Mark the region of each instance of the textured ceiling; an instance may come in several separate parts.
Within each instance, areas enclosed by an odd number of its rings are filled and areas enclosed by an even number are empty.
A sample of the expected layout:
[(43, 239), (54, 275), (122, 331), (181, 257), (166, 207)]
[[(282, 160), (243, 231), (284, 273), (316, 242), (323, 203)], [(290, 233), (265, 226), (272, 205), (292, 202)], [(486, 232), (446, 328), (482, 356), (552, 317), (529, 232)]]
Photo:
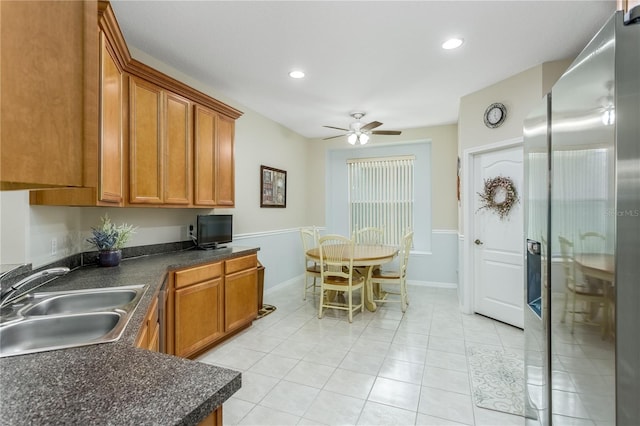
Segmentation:
[[(348, 127), (352, 120), (348, 113), (355, 110), (367, 112), (364, 123), (375, 120), (385, 123), (378, 130), (404, 129), (457, 122), (460, 98), (544, 62), (575, 57), (615, 11), (615, 1), (397, 1), (112, 1), (115, 13), (128, 44), (189, 75), (237, 102), (308, 138), (335, 136), (341, 133), (321, 126)], [(465, 38), (464, 46), (454, 51), (442, 50), (441, 43), (452, 36)], [(293, 80), (286, 74), (294, 68), (305, 70), (307, 77), (301, 80)]]

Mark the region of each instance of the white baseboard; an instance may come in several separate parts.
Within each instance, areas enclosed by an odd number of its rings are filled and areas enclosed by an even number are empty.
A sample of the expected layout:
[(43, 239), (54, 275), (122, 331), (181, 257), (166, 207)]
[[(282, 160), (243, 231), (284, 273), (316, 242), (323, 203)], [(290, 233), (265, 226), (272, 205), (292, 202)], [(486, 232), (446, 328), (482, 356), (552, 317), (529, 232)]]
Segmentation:
[(422, 287), (446, 288), (453, 289), (457, 288), (457, 284), (455, 283), (441, 282), (427, 281), (407, 280), (407, 284), (410, 285)]
[(275, 291), (294, 284), (298, 284), (302, 287), (302, 282), (304, 279), (304, 274), (302, 274), (298, 276), (290, 279), (264, 290), (262, 294), (268, 294)]

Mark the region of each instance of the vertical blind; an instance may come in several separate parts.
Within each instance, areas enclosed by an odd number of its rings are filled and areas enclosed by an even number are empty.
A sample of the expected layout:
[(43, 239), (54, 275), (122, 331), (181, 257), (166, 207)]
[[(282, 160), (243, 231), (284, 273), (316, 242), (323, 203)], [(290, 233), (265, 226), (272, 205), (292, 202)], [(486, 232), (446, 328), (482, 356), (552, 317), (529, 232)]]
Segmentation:
[(414, 156), (367, 158), (347, 160), (349, 190), (350, 232), (369, 227), (384, 228), (384, 244), (399, 245), (403, 235), (413, 227), (414, 189)]
[[(615, 203), (614, 196), (614, 154), (610, 149), (602, 148), (559, 151), (553, 152), (552, 203), (551, 223), (553, 255), (559, 255), (558, 236), (562, 236), (573, 242), (576, 251), (581, 251), (580, 240), (580, 234), (587, 232), (594, 232), (604, 235), (610, 236), (614, 235), (615, 217), (610, 208)], [(608, 252), (613, 253), (615, 241), (609, 237), (604, 248)]]
[[(581, 240), (580, 235), (590, 231), (607, 236), (614, 236), (615, 216), (610, 209), (614, 204), (613, 194), (614, 170), (613, 160), (614, 154), (609, 149), (592, 149), (558, 150), (553, 153), (554, 172), (552, 177), (551, 238), (552, 256), (561, 256), (558, 237), (563, 237), (574, 243), (574, 252), (602, 252), (613, 253), (615, 241), (610, 237), (601, 245), (595, 246)], [(548, 188), (530, 179), (528, 190), (528, 228), (542, 230), (547, 228)], [(544, 153), (530, 153), (528, 158), (529, 176), (545, 176), (548, 172), (548, 155)], [(544, 235), (535, 235), (534, 238), (544, 238)]]

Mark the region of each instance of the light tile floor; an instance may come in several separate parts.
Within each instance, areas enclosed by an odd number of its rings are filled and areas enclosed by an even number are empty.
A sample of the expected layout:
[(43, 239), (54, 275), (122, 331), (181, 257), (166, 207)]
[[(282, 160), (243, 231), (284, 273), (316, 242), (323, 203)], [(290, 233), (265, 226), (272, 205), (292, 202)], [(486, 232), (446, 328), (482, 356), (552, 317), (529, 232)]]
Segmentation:
[[(611, 333), (603, 337), (601, 327), (581, 323), (575, 324), (575, 330), (571, 332), (571, 315), (567, 314), (566, 321), (562, 323), (565, 295), (561, 293), (552, 293), (552, 327), (553, 331), (551, 352), (552, 356), (552, 374), (553, 424), (561, 426), (612, 426), (616, 424), (615, 411), (615, 342)], [(582, 320), (582, 315), (578, 315), (578, 319)], [(597, 313), (602, 316), (602, 309)], [(585, 309), (581, 305), (580, 310)]]
[(264, 302), (278, 307), (275, 312), (254, 322), (250, 328), (200, 357), (199, 361), (242, 371), (242, 388), (224, 404), (223, 419), (226, 425), (525, 425), (522, 417), (480, 408), (473, 404), (466, 352), (466, 344), (494, 345), (523, 355), (524, 339), (522, 330), (477, 315), (460, 314), (456, 289), (410, 286), (410, 305), (403, 315), (398, 304), (385, 304), (375, 312), (356, 313), (350, 325), (344, 312), (328, 309), (322, 319), (317, 318), (317, 296), (310, 295), (303, 302), (301, 294), (302, 282), (279, 288), (265, 295)]

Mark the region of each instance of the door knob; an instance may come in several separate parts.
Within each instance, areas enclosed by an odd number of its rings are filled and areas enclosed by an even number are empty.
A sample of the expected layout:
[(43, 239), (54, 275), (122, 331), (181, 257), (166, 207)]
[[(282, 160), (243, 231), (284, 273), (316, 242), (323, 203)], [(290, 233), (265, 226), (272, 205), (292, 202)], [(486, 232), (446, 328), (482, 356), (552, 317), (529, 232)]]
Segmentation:
[(473, 242), (477, 245), (483, 245), (483, 242), (481, 240), (477, 239)]

